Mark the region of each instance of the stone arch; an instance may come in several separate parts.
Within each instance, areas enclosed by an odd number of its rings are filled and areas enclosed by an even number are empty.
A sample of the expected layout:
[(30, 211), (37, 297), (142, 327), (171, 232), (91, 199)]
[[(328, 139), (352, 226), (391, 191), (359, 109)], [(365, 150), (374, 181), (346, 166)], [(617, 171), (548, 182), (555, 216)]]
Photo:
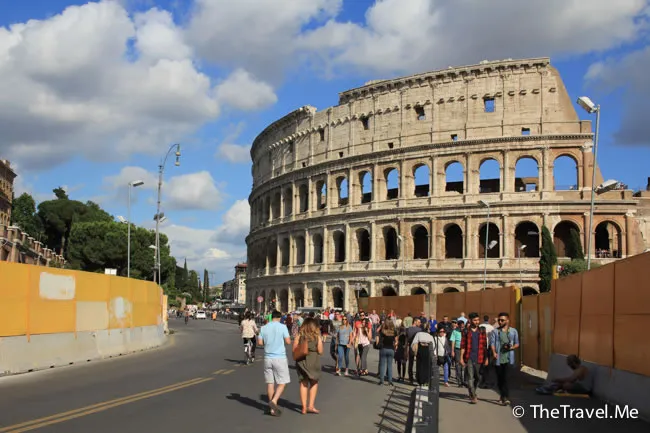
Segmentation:
[(455, 192), (460, 194), (464, 194), (464, 166), (460, 161), (454, 160), (445, 164), (445, 192)]
[(389, 296), (398, 296), (398, 293), (394, 287), (390, 286), (384, 286), (386, 287), (382, 288), (382, 296), (388, 297)]
[(371, 247), (371, 241), (369, 232), (365, 228), (357, 229), (356, 235), (358, 248), (358, 260), (364, 262), (370, 261)]
[(424, 288), (420, 287), (415, 287), (411, 289), (411, 295), (426, 295), (427, 293), (427, 292)]
[(429, 234), (427, 229), (423, 225), (415, 225), (411, 228), (413, 243), (413, 259), (429, 259)]
[(485, 223), (480, 226), (478, 231), (479, 237), (478, 241), (479, 243), (479, 257), (485, 257), (486, 243), (486, 233), (487, 235), (487, 258), (500, 258), (500, 231), (498, 226), (491, 222), (489, 224)]
[(294, 240), (296, 251), (296, 265), (304, 265), (306, 260), (306, 248), (305, 239), (303, 235), (299, 235), (294, 238)]
[(391, 200), (399, 198), (400, 181), (399, 176), (399, 170), (394, 167), (389, 167), (384, 170), (384, 176), (386, 188), (386, 200)]
[(290, 241), (288, 237), (286, 237), (282, 239), (280, 248), (281, 250), (281, 267), (285, 267), (290, 265), (290, 252), (291, 254), (290, 245)]
[(305, 305), (304, 299), (305, 301), (304, 290), (301, 288), (295, 288), (297, 289), (293, 289), (293, 294), (295, 309), (306, 306)]
[(620, 227), (616, 223), (606, 220), (599, 223), (596, 227), (594, 233), (594, 255), (598, 258), (622, 258), (622, 239)]
[(332, 303), (334, 308), (344, 308), (344, 294), (343, 289), (342, 289), (338, 287), (334, 287), (331, 291), (332, 293)]
[(539, 161), (535, 157), (528, 155), (522, 155), (517, 160), (515, 164), (514, 192), (519, 192), (536, 191), (540, 190), (539, 181)]
[(340, 263), (345, 262), (346, 258), (345, 243), (345, 234), (341, 231), (338, 230), (333, 232), (332, 237), (333, 242), (334, 246), (334, 263)]
[(372, 200), (373, 192), (372, 175), (370, 171), (364, 170), (359, 173), (359, 191), (360, 189), (359, 199), (361, 204), (366, 203), (370, 203)]
[[(567, 257), (567, 246), (570, 246), (571, 238), (571, 229), (576, 230), (579, 234), (581, 233), (580, 228), (575, 222), (568, 220), (563, 220), (555, 226), (553, 233), (553, 240), (557, 256), (562, 258)], [(582, 237), (580, 235), (580, 240)]]
[(573, 155), (569, 153), (561, 153), (556, 156), (553, 163), (553, 174), (554, 190), (578, 190), (580, 187), (579, 172), (579, 166), (578, 159)]
[(267, 222), (271, 219), (271, 204), (270, 197), (267, 197), (263, 199), (263, 213), (264, 221)]
[(344, 176), (340, 176), (336, 179), (336, 183), (338, 203), (339, 206), (344, 206), (348, 204), (349, 200), (349, 184), (347, 178)]
[(307, 185), (302, 183), (299, 187), (299, 209), (300, 213), (308, 212), (309, 208), (309, 189)]
[(443, 289), (443, 293), (456, 293), (460, 292), (457, 288), (453, 287), (449, 286), (451, 287), (445, 287), (447, 288)]
[(312, 306), (316, 308), (323, 308), (323, 300), (322, 293), (321, 289), (317, 287), (313, 287), (312, 289), (311, 287)]
[(317, 210), (324, 209), (327, 205), (327, 184), (325, 180), (318, 180), (315, 185), (316, 208)]
[(412, 174), (414, 182), (414, 193), (413, 193), (415, 197), (425, 197), (430, 195), (430, 170), (428, 165), (424, 163), (418, 163), (413, 166), (413, 170)]
[(384, 246), (384, 260), (395, 260), (399, 258), (399, 254), (398, 237), (397, 232), (395, 228), (391, 226), (387, 226), (382, 229), (383, 234)]
[(319, 233), (315, 233), (312, 237), (312, 243), (313, 253), (312, 255), (314, 264), (319, 264), (323, 263), (323, 255), (324, 249), (323, 236)]
[(281, 205), (282, 201), (281, 194), (278, 190), (277, 192), (275, 192), (273, 196), (272, 209), (272, 219), (275, 219), (280, 218), (281, 214)]
[(279, 311), (284, 312), (288, 312), (289, 308), (289, 294), (287, 289), (283, 289), (280, 293), (279, 304)]
[(284, 217), (289, 216), (293, 214), (293, 188), (290, 186), (285, 189), (284, 194)]
[(267, 250), (268, 264), (269, 268), (273, 268), (277, 267), (277, 242), (275, 239), (271, 239), (268, 243)]
[[(528, 221), (522, 221), (515, 227), (515, 237), (514, 241), (516, 257), (520, 257), (535, 258), (540, 256), (540, 231), (538, 227), (535, 223)], [(525, 249), (521, 247), (525, 245)]]
[(500, 192), (501, 188), (500, 172), (501, 166), (499, 160), (494, 157), (487, 157), (482, 159), (479, 165), (479, 193), (493, 193)]
[(537, 295), (538, 293), (538, 292), (535, 288), (527, 286), (521, 289), (522, 296), (530, 296)]
[(271, 311), (277, 308), (277, 295), (275, 289), (270, 289), (269, 294), (267, 301), (268, 303), (268, 307)]
[(445, 244), (445, 258), (458, 259), (463, 259), (463, 232), (459, 225), (454, 223), (451, 223), (446, 226), (444, 230)]

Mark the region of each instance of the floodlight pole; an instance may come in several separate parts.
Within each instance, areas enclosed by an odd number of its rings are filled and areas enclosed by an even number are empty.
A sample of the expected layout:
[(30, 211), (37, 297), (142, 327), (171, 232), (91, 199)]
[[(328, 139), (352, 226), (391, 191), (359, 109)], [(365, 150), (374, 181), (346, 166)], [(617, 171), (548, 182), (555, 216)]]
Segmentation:
[(594, 139), (594, 149), (592, 167), (592, 175), (591, 194), (590, 209), (588, 229), (587, 252), (587, 270), (590, 270), (591, 266), (592, 234), (592, 229), (595, 204), (596, 184), (596, 175), (598, 143), (599, 139), (600, 109), (600, 105), (597, 105), (595, 109), (596, 113), (596, 129)]

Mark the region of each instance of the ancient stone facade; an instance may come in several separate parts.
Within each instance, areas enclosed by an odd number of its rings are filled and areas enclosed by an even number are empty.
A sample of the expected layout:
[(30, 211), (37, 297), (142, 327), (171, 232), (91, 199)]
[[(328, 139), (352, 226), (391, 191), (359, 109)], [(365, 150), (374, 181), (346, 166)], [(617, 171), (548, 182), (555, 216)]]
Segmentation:
[(16, 174), (12, 169), (8, 160), (0, 160), (0, 225), (9, 226), (11, 219), (11, 213), (13, 194), (13, 184)]
[[(593, 163), (591, 121), (580, 121), (560, 76), (547, 58), (491, 62), (372, 83), (340, 94), (340, 105), (321, 111), (306, 105), (268, 126), (252, 143), (253, 189), (249, 199), (251, 210), (251, 231), (247, 239), (248, 251), (247, 304), (257, 307), (253, 300), (262, 295), (267, 306), (273, 299), (283, 311), (301, 306), (355, 308), (357, 296), (390, 296), (492, 288), (521, 283), (529, 293), (537, 290), (540, 231), (544, 224), (553, 234), (559, 257), (565, 255), (572, 228), (578, 232), (586, 252)], [(592, 233), (592, 256), (598, 261), (607, 261), (641, 252), (648, 243), (636, 218), (640, 200), (630, 190), (617, 190), (598, 195)], [(571, 185), (555, 185), (554, 166), (559, 157), (573, 162), (575, 178)], [(518, 176), (521, 161), (536, 165), (537, 176)], [(485, 163), (498, 164), (497, 175), (487, 179), (480, 175)], [(597, 168), (596, 185), (604, 181)], [(454, 166), (460, 177), (450, 178)]]
[(5, 261), (44, 266), (64, 267), (65, 261), (63, 257), (47, 247), (24, 232), (18, 227), (0, 224), (0, 261)]

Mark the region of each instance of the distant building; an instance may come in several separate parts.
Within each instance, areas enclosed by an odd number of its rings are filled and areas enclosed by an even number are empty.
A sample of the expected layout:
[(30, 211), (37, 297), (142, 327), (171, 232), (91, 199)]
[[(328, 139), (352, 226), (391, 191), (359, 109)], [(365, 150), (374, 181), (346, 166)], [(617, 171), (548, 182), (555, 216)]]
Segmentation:
[(223, 283), (222, 295), (222, 299), (230, 300), (234, 303), (246, 303), (246, 275), (247, 263), (240, 263), (235, 266), (235, 275), (233, 279)]
[(0, 261), (5, 261), (47, 266), (53, 266), (62, 267), (65, 263), (63, 257), (36, 240), (27, 233), (23, 232), (20, 227), (11, 226), (11, 214), (14, 186), (14, 180), (17, 175), (12, 169), (9, 161), (0, 159)]
[(9, 160), (0, 160), (0, 226), (10, 226), (13, 192), (13, 183), (17, 175), (12, 169)]

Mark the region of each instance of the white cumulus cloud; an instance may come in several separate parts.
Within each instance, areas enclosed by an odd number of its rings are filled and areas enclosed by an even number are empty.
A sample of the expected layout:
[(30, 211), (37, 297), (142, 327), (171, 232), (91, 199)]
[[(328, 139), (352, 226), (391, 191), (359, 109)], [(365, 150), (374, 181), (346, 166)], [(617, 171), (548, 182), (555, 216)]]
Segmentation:
[(191, 57), (192, 51), (184, 41), (184, 33), (175, 27), (169, 12), (156, 9), (131, 17), (119, 3), (112, 0), (67, 7), (62, 13), (45, 20), (32, 20), (0, 29), (0, 129), (3, 134), (3, 150), (6, 157), (19, 161), (24, 169), (36, 169), (62, 162), (78, 154), (95, 161), (103, 161), (119, 159), (136, 152), (160, 152), (160, 143), (174, 142), (219, 115), (219, 107), (211, 79), (197, 69)]
[(218, 146), (217, 156), (225, 159), (230, 162), (237, 163), (247, 163), (251, 162), (250, 152), (251, 146), (249, 145), (241, 145), (226, 143), (224, 143)]
[(249, 73), (242, 69), (237, 69), (223, 82), (216, 87), (216, 95), (219, 102), (237, 109), (245, 111), (251, 111), (265, 108), (277, 102), (277, 98), (272, 87), (268, 84), (257, 80)]
[(609, 49), (636, 39), (645, 27), (649, 10), (647, 0), (622, 0), (615, 2), (604, 0), (550, 0), (546, 1), (528, 0), (465, 0), (455, 1), (433, 0), (378, 0), (366, 11), (364, 23), (331, 20), (325, 25), (302, 34), (297, 45), (308, 54), (318, 53), (318, 58), (329, 67), (353, 67), (375, 72), (394, 73), (416, 72), (453, 65), (474, 64), (481, 60), (585, 53)]

